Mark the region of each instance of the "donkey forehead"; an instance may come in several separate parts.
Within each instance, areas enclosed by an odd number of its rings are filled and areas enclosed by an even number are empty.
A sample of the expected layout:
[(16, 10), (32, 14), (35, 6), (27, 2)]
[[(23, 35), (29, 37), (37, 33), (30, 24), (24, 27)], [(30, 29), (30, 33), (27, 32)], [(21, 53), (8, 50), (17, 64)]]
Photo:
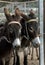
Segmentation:
[(20, 26), (16, 24), (11, 24), (9, 27), (13, 29), (18, 30), (20, 29)]
[(16, 26), (17, 24), (18, 28), (20, 27), (21, 28), (22, 27), (19, 21), (12, 21), (7, 24), (10, 25)]

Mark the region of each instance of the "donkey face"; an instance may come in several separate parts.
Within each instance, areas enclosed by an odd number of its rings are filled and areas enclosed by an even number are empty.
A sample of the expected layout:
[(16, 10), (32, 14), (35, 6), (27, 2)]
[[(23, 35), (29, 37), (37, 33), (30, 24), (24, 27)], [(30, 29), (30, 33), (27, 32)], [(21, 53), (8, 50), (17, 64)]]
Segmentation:
[(38, 23), (36, 22), (31, 22), (27, 24), (28, 26), (28, 31), (30, 39), (35, 46), (35, 43), (38, 47), (40, 45), (40, 41), (38, 31)]
[(17, 47), (21, 45), (20, 37), (21, 31), (21, 27), (20, 23), (11, 22), (10, 24), (9, 22), (9, 28), (8, 26), (9, 32), (9, 36), (13, 46), (14, 48), (16, 46)]

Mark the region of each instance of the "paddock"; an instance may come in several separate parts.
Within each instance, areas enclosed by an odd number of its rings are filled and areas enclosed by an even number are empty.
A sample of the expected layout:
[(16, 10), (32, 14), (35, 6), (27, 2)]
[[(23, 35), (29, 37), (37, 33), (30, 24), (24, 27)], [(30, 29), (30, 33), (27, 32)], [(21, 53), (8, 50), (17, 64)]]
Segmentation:
[[(41, 65), (39, 62), (39, 60), (38, 61), (36, 55), (35, 47), (33, 52), (35, 52), (33, 53), (33, 60), (31, 60), (32, 47), (31, 47), (31, 52), (30, 55), (27, 56), (28, 61), (27, 62), (28, 62), (28, 65), (39, 65), (40, 64)], [(23, 51), (20, 52), (20, 51), (18, 53), (20, 58), (20, 65), (23, 65), (23, 58), (24, 58), (24, 54), (23, 54)], [(25, 10), (22, 11), (26, 12), (26, 7)], [(40, 19), (40, 21), (43, 21), (43, 19)], [(44, 24), (42, 22), (40, 23), (43, 26), (42, 24)], [(4, 7), (2, 7), (2, 11)], [(43, 48), (41, 53), (43, 52)], [(11, 2), (10, 3), (12, 3), (11, 6), (13, 3)], [(40, 33), (43, 34), (43, 32)], [(42, 36), (42, 38), (44, 37)], [(41, 62), (42, 60), (40, 60)], [(13, 7), (12, 7), (11, 10)], [(1, 10), (1, 8), (0, 9)], [(43, 14), (43, 13), (41, 15)], [(43, 43), (43, 41), (42, 42)], [(39, 52), (39, 50), (38, 51)], [(42, 56), (43, 57), (43, 55)], [(10, 65), (12, 64), (12, 63)], [(15, 4), (15, 3), (14, 4)], [(20, 4), (20, 3), (19, 3)], [(25, 5), (24, 5), (25, 6)], [(8, 6), (7, 6), (8, 7)], [(20, 7), (20, 6), (19, 7)], [(13, 12), (12, 12), (13, 13)], [(2, 21), (2, 20), (1, 21)], [(44, 22), (45, 23), (45, 22)], [(40, 28), (41, 28), (41, 27)], [(45, 31), (44, 31), (45, 32)], [(42, 45), (43, 45), (43, 44)], [(43, 58), (44, 59), (44, 58)], [(44, 64), (43, 65), (44, 65)]]
[[(34, 48), (33, 59), (32, 61), (31, 58), (31, 54), (27, 56), (27, 65), (39, 65), (39, 60), (37, 60), (36, 53), (35, 49)], [(18, 53), (20, 61), (20, 65), (25, 65), (23, 64), (24, 62), (24, 54), (23, 49), (20, 53), (20, 50)], [(12, 65), (13, 64), (12, 60), (13, 62), (13, 58), (12, 56), (11, 61), (9, 65)], [(31, 50), (32, 52), (32, 48), (31, 46)]]

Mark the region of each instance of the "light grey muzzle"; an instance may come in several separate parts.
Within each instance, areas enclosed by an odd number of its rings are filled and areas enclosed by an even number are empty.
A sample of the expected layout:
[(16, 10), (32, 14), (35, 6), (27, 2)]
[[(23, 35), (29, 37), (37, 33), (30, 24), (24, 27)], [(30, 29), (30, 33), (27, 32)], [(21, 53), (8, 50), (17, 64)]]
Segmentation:
[(16, 38), (13, 43), (13, 47), (20, 47), (21, 46), (21, 42), (19, 38)]
[(33, 45), (38, 47), (40, 44), (41, 43), (39, 37), (37, 37), (32, 40)]

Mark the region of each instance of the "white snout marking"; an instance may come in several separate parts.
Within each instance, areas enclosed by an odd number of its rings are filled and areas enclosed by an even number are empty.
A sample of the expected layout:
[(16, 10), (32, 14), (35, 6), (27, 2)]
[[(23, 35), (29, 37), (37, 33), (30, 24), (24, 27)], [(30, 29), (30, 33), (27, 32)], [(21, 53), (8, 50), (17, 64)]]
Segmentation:
[(40, 41), (39, 37), (36, 37), (36, 38), (32, 40), (32, 42), (40, 45), (41, 42)]
[(16, 38), (13, 43), (13, 47), (17, 46), (21, 46), (21, 42), (19, 38)]

